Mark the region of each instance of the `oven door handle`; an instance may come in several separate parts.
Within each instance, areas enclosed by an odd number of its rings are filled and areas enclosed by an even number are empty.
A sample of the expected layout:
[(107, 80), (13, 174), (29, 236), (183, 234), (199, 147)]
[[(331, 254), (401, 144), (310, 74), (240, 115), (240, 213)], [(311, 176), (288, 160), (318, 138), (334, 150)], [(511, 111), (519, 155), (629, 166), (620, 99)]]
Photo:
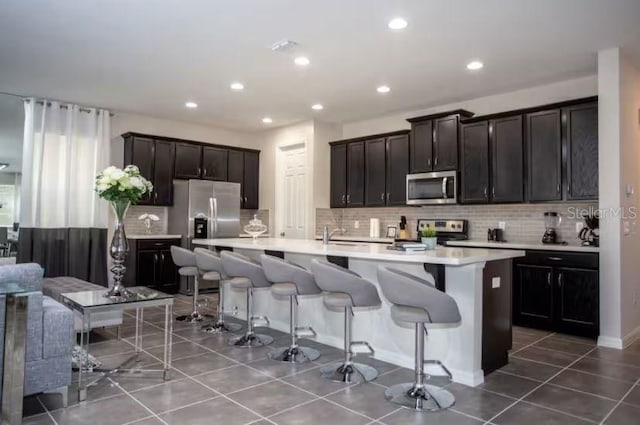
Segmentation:
[(448, 177), (444, 177), (442, 181), (442, 193), (443, 199), (448, 199), (447, 191), (447, 187)]

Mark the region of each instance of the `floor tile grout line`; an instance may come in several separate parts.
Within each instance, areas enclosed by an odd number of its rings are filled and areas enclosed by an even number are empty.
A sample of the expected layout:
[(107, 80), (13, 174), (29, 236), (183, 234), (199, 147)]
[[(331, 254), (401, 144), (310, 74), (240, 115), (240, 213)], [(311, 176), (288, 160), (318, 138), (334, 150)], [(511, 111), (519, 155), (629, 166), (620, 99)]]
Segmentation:
[[(562, 368), (553, 375), (546, 380), (542, 382), (538, 385), (501, 411), (489, 419), (487, 422), (491, 422), (499, 416), (514, 406), (519, 402), (523, 400), (528, 396), (542, 387), (549, 382), (554, 378), (585, 357), (590, 353), (596, 349), (596, 346), (593, 349), (586, 353), (582, 356), (578, 358), (568, 365), (566, 367)], [(568, 414), (572, 417), (574, 415)]]
[(517, 353), (536, 344), (537, 343), (542, 341), (554, 335), (557, 335), (554, 333), (552, 333), (550, 334), (540, 338), (529, 344), (524, 346), (521, 348), (517, 350), (513, 350), (515, 351), (511, 353), (508, 355), (512, 355)]
[(215, 396), (200, 400), (176, 407), (165, 410), (156, 414), (158, 416), (165, 415), (165, 414), (174, 412), (183, 409), (192, 407), (199, 404), (204, 403), (221, 398), (222, 398), (222, 394), (221, 394), (216, 391), (216, 395)]
[[(527, 348), (534, 348), (540, 350), (559, 353), (568, 355), (577, 356), (583, 355), (574, 352), (570, 352), (551, 348), (535, 345)], [(593, 345), (588, 351), (591, 349), (595, 348)], [(518, 354), (516, 353), (512, 353), (512, 355), (514, 354)]]
[(45, 404), (43, 403), (38, 395), (36, 398), (41, 406), (45, 409), (45, 412), (52, 421), (53, 421), (54, 425), (59, 425)]
[(617, 403), (607, 414), (600, 423), (600, 424), (604, 424), (605, 422), (613, 413), (623, 402), (623, 401), (640, 383), (640, 378), (636, 380), (636, 381), (620, 400)]
[[(161, 418), (154, 412), (143, 403), (123, 388), (120, 389), (126, 394), (126, 395), (132, 399), (146, 410), (157, 419), (162, 423), (165, 425), (169, 425), (168, 423)], [(114, 382), (110, 377), (106, 378), (113, 383), (115, 383)]]

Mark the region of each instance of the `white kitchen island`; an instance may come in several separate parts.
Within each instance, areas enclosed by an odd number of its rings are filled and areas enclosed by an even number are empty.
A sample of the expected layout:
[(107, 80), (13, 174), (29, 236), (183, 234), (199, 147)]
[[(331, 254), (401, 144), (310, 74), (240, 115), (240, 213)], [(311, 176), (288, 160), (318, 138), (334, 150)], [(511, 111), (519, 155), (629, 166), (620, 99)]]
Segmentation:
[[(433, 251), (410, 253), (388, 250), (387, 245), (371, 243), (332, 242), (323, 246), (322, 241), (270, 238), (238, 239), (209, 239), (193, 240), (193, 244), (217, 249), (230, 249), (255, 259), (267, 251), (307, 268), (313, 258), (326, 259), (344, 265), (376, 285), (382, 300), (382, 307), (356, 309), (353, 325), (353, 340), (367, 340), (375, 350), (375, 358), (412, 369), (414, 362), (414, 326), (397, 323), (391, 319), (389, 302), (382, 296), (377, 279), (377, 266), (387, 265), (429, 280), (434, 280), (425, 270), (434, 272), (445, 289), (457, 302), (462, 318), (460, 327), (430, 330), (426, 344), (425, 359), (440, 359), (452, 372), (454, 381), (475, 387), (484, 381), (483, 365), (483, 325), (491, 331), (484, 338), (485, 358), (488, 349), (495, 345), (495, 335), (508, 333), (510, 344), (511, 259), (525, 255), (524, 251), (452, 247), (439, 247)], [(343, 347), (343, 313), (328, 310), (323, 304), (321, 296), (299, 296), (299, 326), (313, 326), (318, 334), (317, 341), (339, 348)], [(255, 314), (268, 316), (272, 327), (287, 332), (289, 316), (287, 300), (274, 298), (268, 290), (255, 290), (254, 294)], [(240, 317), (245, 317), (245, 297), (243, 292), (227, 291), (224, 308), (229, 312), (238, 309)], [(506, 359), (506, 348), (503, 343), (498, 354)], [(483, 316), (483, 305), (492, 307)], [(492, 329), (493, 324), (498, 324), (499, 332)]]

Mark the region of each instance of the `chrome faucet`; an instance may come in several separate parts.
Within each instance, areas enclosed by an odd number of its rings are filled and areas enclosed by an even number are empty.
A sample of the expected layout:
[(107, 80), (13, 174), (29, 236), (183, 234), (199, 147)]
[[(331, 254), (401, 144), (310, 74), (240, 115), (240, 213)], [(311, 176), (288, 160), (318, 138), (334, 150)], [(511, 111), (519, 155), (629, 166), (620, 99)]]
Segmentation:
[(328, 245), (328, 244), (331, 239), (331, 238), (335, 233), (340, 232), (341, 234), (345, 234), (346, 233), (346, 229), (342, 228), (337, 228), (331, 231), (329, 231), (329, 229), (327, 225), (325, 225), (323, 229), (322, 237), (323, 243), (323, 245)]

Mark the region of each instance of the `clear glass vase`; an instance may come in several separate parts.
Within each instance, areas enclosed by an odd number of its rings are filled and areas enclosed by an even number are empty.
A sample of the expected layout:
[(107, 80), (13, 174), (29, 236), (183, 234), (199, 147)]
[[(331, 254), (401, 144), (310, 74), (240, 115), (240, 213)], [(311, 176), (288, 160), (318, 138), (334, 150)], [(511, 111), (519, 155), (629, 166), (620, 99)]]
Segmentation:
[(124, 220), (127, 211), (131, 203), (127, 200), (109, 202), (115, 215), (115, 225), (114, 234), (110, 245), (109, 252), (112, 259), (112, 266), (110, 270), (113, 274), (113, 285), (105, 295), (108, 297), (129, 297), (132, 293), (124, 287), (123, 281), (126, 270), (125, 262), (128, 251), (128, 244), (124, 227)]

